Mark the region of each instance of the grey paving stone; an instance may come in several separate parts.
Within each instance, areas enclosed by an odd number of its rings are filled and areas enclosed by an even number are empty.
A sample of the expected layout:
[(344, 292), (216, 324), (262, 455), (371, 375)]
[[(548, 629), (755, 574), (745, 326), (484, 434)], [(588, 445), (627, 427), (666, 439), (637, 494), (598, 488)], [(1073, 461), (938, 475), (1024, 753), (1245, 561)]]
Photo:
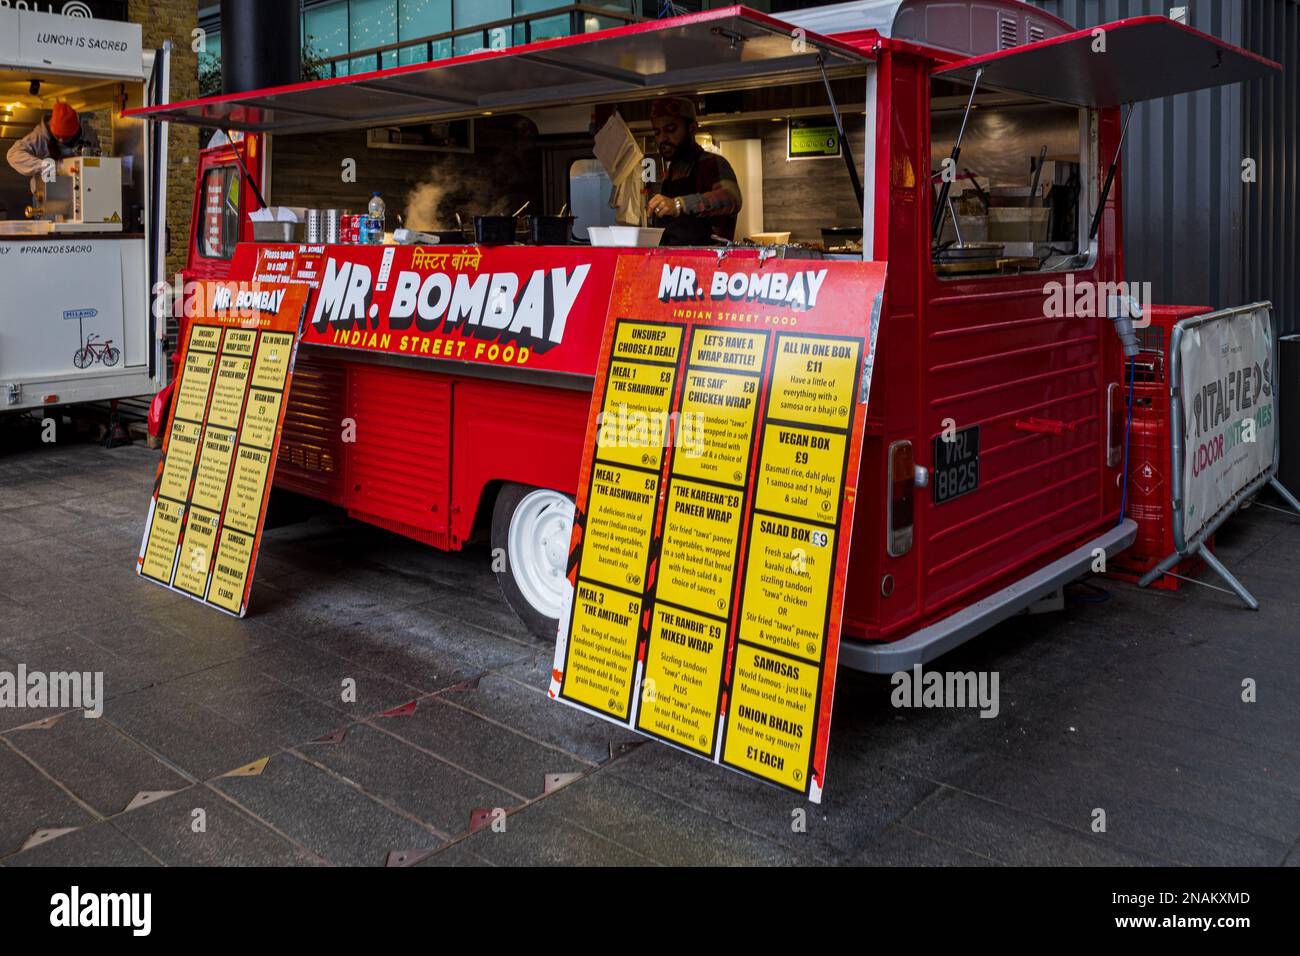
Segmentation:
[(78, 867), (101, 866), (124, 867), (151, 867), (160, 865), (148, 852), (108, 822), (102, 822), (58, 837), (3, 860), (5, 867)]
[[(321, 859), (298, 846), (238, 808), (218, 792), (204, 785), (187, 789), (113, 818), (112, 824), (168, 866), (315, 866), (324, 863)], [(195, 831), (197, 809), (203, 810), (202, 830)]]
[(255, 659), (246, 657), (235, 661), (206, 669), (172, 682), (168, 686), (215, 713), (283, 747), (318, 737), (347, 723), (348, 719), (343, 713), (313, 699), (263, 673)]
[(204, 780), (240, 767), (281, 750), (272, 740), (224, 718), (171, 688), (161, 686), (140, 691), (111, 702), (104, 719), (196, 779)]
[(461, 867), (489, 867), (493, 865), (488, 861), (465, 847), (464, 842), (457, 842), (435, 852), (412, 866), (419, 868)]
[(272, 583), (255, 580), (247, 617), (268, 624), (292, 636), (301, 638), (315, 635), (320, 631), (349, 633), (388, 609), (383, 594), (354, 586), (347, 581), (344, 573), (320, 574), (304, 575)]
[(1123, 720), (1111, 719), (1100, 700), (1079, 707), (1072, 741), (1077, 746), (1113, 755), (1119, 760), (1181, 775), (1189, 783), (1229, 791), (1251, 790), (1246, 803), (1237, 802), (1238, 811), (1254, 818), (1268, 804), (1289, 810), (1287, 829), (1300, 833), (1300, 757), (1259, 739), (1249, 743), (1243, 731), (1227, 730), (1231, 736), (1219, 735), (1224, 725), (1213, 720), (1220, 709), (1194, 702), (1189, 711), (1178, 710), (1170, 717), (1131, 713), (1123, 715)]
[[(422, 700), (411, 716), (375, 719), (375, 723), (387, 731), (438, 755), (451, 763), (528, 800), (543, 794), (546, 774), (579, 772), (590, 766), (554, 749), (438, 698)], [(459, 698), (459, 693), (446, 692), (449, 698)]]
[(389, 678), (413, 686), (426, 693), (439, 691), (516, 659), (521, 652), (517, 646), (432, 615), (409, 609), (350, 621), (346, 619), (292, 632), (306, 642)]
[(896, 824), (889, 827), (870, 842), (850, 861), (850, 865), (861, 866), (917, 867), (958, 866), (994, 866), (1001, 865), (992, 860), (940, 842), (924, 834)]
[(224, 777), (214, 781), (212, 785), (235, 800), (240, 806), (279, 829), (300, 845), (335, 864), (382, 866), (390, 850), (432, 848), (445, 842), (431, 831), (404, 818), (338, 778), (289, 753), (273, 757), (261, 775), (244, 777)]
[[(224, 613), (181, 594), (132, 574), (123, 583), (123, 592), (130, 597), (130, 614), (123, 617), (145, 620), (180, 633), (188, 641), (194, 641), (194, 654), (206, 667), (274, 646), (283, 637), (279, 631), (250, 611), (248, 617), (241, 619)], [(154, 652), (150, 647), (137, 648), (130, 634), (106, 633), (98, 629), (91, 636), (126, 655), (133, 650), (142, 655)], [(186, 646), (184, 642), (169, 641), (167, 647)]]
[(62, 632), (106, 624), (122, 615), (121, 596), (113, 593), (92, 577), (80, 576), (75, 585), (68, 578), (67, 569), (30, 558), (33, 542), (21, 542), (17, 544), (0, 545), (0, 565), (9, 569), (0, 581), (0, 597), (4, 602), (5, 617), (0, 618), (0, 642), (24, 641)]
[[(368, 793), (397, 806), (449, 837), (469, 831), (472, 811), (481, 808), (511, 808), (521, 802), (519, 798), (372, 726), (363, 724), (350, 727), (343, 743), (303, 745), (299, 750), (303, 756), (327, 767)], [(384, 726), (399, 724), (409, 717), (381, 721)]]
[(102, 720), (86, 718), (73, 712), (46, 729), (13, 730), (6, 735), (8, 742), (64, 787), (105, 817), (121, 812), (140, 791), (178, 790), (192, 783)]
[[(14, 519), (39, 532), (43, 541), (43, 548), (50, 548), (58, 538), (69, 542), (74, 541), (78, 535), (95, 531), (96, 519), (84, 505), (79, 508), (72, 507), (71, 502), (80, 501), (79, 497), (64, 498), (56, 503), (49, 503), (47, 488), (40, 491), (41, 499), (14, 509), (10, 513)], [(88, 482), (82, 494), (91, 490)]]
[[(1228, 792), (1217, 798), (1175, 774), (1160, 772), (1093, 754), (1056, 752), (1033, 766), (994, 755), (984, 755), (976, 765), (949, 781), (953, 786), (1035, 817), (1047, 819), (1090, 838), (1093, 813), (1097, 807), (1106, 811), (1106, 842), (1171, 863), (1220, 866), (1275, 865), (1284, 858), (1289, 844), (1247, 829), (1249, 814), (1232, 809)], [(1222, 816), (1233, 818), (1236, 823), (1223, 823)]]
[(504, 832), (497, 832), (488, 827), (482, 828), (461, 842), (462, 846), (497, 866), (641, 866), (654, 865), (654, 861), (567, 820), (562, 813), (550, 809), (544, 800), (506, 816)]
[(545, 690), (549, 687), (550, 677), (554, 661), (554, 647), (540, 643), (518, 660), (497, 668), (496, 673), (513, 679), (530, 687), (540, 690)]
[(461, 589), (449, 588), (443, 596), (416, 605), (413, 610), (429, 612), (445, 619), (471, 625), (488, 633), (508, 640), (528, 651), (541, 647), (545, 648), (548, 644), (530, 634), (519, 619), (509, 608), (494, 582), (490, 590), (483, 592)]
[(1004, 863), (1038, 866), (1113, 866), (1158, 865), (1167, 861), (1125, 850), (1101, 834), (1086, 835), (999, 804), (948, 788), (936, 792), (901, 821), (906, 826), (948, 844)]
[(609, 760), (615, 750), (625, 743), (645, 741), (644, 737), (610, 722), (594, 717), (550, 698), (545, 687), (529, 685), (496, 672), (482, 677), (476, 687), (449, 690), (440, 695), (446, 700), (511, 728), (533, 739), (547, 743), (588, 764), (598, 764)]
[(6, 485), (0, 485), (0, 542), (10, 546), (39, 539), (41, 535), (40, 530), (18, 519), (16, 512), (21, 506), (18, 502), (13, 487)]
[(454, 653), (466, 659), (480, 672), (497, 668), (522, 659), (531, 652), (533, 645), (531, 638), (521, 636), (514, 629), (469, 626), (462, 620), (447, 614), (437, 604), (427, 603), (396, 610), (375, 619), (372, 626), (379, 630), (401, 634), (427, 650)]
[[(612, 762), (601, 774), (608, 773), (680, 801), (693, 808), (782, 844), (796, 847), (809, 856), (828, 861), (846, 861), (873, 836), (908, 812), (936, 788), (934, 783), (835, 752), (834, 734), (827, 769), (827, 786), (822, 805), (812, 804), (796, 793), (770, 786), (659, 743), (649, 743)], [(796, 835), (791, 827), (797, 816), (807, 830)]]
[(787, 827), (787, 839), (778, 843), (632, 783), (606, 771), (598, 771), (556, 791), (544, 799), (546, 810), (661, 864), (680, 866), (772, 865), (815, 862), (810, 844), (800, 845), (800, 837)]
[[(27, 673), (39, 672), (46, 674), (75, 671), (83, 675), (90, 674), (92, 686), (96, 675), (102, 673), (102, 691), (105, 699), (104, 712), (110, 711), (114, 700), (150, 685), (155, 681), (155, 675), (147, 668), (129, 661), (70, 632), (37, 637), (23, 636), (20, 644), (16, 642), (3, 649), (7, 657), (16, 663), (11, 672), (17, 677), (17, 663), (25, 665)], [(27, 708), (0, 708), (0, 732), (60, 713), (62, 708)]]
[(136, 615), (100, 626), (87, 627), (80, 633), (87, 639), (148, 672), (157, 681), (167, 681), (208, 670), (243, 657), (266, 645), (273, 637), (268, 633), (258, 634), (254, 626), (242, 627), (242, 623), (180, 595), (157, 588), (165, 601), (178, 605), (189, 605), (184, 609), (187, 614), (195, 610), (208, 618), (200, 623), (201, 629), (173, 626), (174, 618), (161, 622), (154, 616)]
[[(377, 673), (322, 649), (286, 636), (284, 641), (254, 655), (248, 659), (261, 673), (353, 718), (382, 713), (410, 701), (424, 692), (403, 682)], [(348, 687), (350, 698), (344, 699), (345, 679), (355, 682)]]
[(37, 830), (54, 828), (83, 827), (95, 822), (95, 817), (0, 739), (0, 808), (0, 858), (16, 853)]

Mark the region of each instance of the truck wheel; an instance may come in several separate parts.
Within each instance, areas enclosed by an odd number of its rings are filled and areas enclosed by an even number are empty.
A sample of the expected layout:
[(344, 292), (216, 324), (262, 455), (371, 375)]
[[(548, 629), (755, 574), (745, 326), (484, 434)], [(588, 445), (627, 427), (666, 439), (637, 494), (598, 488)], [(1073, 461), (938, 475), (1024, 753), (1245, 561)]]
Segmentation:
[(492, 520), (491, 541), (497, 578), (507, 602), (534, 635), (549, 640), (555, 639), (565, 591), (566, 570), (574, 511), (573, 499), (557, 491), (508, 482), (501, 490), (496, 500)]

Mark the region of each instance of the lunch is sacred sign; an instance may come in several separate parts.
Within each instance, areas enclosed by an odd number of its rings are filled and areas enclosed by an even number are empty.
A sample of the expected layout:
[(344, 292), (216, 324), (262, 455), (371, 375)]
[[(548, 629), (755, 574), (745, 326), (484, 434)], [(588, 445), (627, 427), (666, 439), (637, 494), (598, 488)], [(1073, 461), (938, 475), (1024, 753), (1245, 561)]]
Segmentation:
[(715, 255), (628, 256), (619, 259), (599, 361), (584, 450), (568, 569), (569, 592), (559, 625), (550, 696), (721, 765), (821, 801), (858, 471), (886, 268), (884, 263), (729, 259)]

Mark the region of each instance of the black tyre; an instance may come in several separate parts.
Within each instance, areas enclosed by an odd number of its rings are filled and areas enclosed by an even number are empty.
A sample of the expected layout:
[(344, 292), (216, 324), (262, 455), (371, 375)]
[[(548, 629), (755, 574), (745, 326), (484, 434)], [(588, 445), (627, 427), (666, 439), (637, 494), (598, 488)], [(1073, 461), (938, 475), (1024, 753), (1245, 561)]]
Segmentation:
[(507, 602), (534, 635), (547, 640), (555, 640), (563, 600), (567, 595), (566, 570), (574, 511), (572, 498), (560, 492), (508, 482), (500, 489), (493, 512), (491, 534), (493, 567)]

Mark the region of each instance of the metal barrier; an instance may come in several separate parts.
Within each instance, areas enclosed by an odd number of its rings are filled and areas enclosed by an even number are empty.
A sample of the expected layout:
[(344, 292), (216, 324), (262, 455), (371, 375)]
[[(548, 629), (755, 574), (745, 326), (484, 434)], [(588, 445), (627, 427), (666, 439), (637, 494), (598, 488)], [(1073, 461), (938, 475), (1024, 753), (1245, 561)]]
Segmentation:
[[(1280, 432), (1277, 420), (1278, 350), (1269, 301), (1182, 319), (1174, 327), (1169, 351), (1170, 369), (1170, 457), (1174, 543), (1176, 550), (1140, 579), (1139, 586), (1147, 587), (1185, 558), (1198, 555), (1254, 611), (1259, 603), (1204, 544), (1206, 540), (1248, 499), (1270, 485), (1299, 516), (1300, 503), (1277, 479)], [(1259, 424), (1260, 411), (1251, 416), (1251, 438), (1241, 439), (1237, 445), (1255, 442), (1257, 428), (1268, 427), (1271, 435), (1271, 454), (1256, 467), (1246, 467), (1241, 474), (1226, 474), (1231, 481), (1226, 490), (1217, 483), (1211, 488), (1198, 483), (1193, 496), (1187, 465), (1193, 460), (1192, 479), (1200, 479), (1200, 462), (1187, 457), (1189, 402), (1198, 404), (1202, 415), (1209, 415), (1208, 402), (1231, 401), (1232, 395), (1219, 396), (1217, 376), (1214, 389), (1192, 396), (1184, 377), (1189, 371), (1184, 358), (1184, 343), (1203, 350), (1201, 357), (1208, 354), (1210, 344), (1220, 344), (1220, 358), (1231, 353), (1231, 344), (1246, 341), (1239, 330), (1228, 330), (1233, 325), (1246, 326), (1256, 347), (1261, 336), (1268, 338), (1264, 363), (1245, 366), (1242, 376), (1230, 373), (1223, 380), (1225, 394), (1233, 390), (1239, 410), (1252, 406), (1253, 401), (1242, 402), (1242, 388), (1249, 396), (1250, 383), (1258, 370), (1260, 387), (1255, 397), (1263, 393), (1265, 379), (1270, 383), (1270, 421), (1267, 426)], [(1233, 421), (1217, 421), (1213, 427), (1224, 429), (1215, 452), (1224, 457), (1229, 429), (1245, 431), (1246, 416), (1237, 415)], [(1195, 513), (1208, 495), (1217, 495), (1215, 511)], [(1213, 330), (1214, 340), (1202, 343), (1202, 331), (1208, 339), (1212, 322), (1221, 324)], [(1199, 455), (1205, 444), (1192, 453)]]

